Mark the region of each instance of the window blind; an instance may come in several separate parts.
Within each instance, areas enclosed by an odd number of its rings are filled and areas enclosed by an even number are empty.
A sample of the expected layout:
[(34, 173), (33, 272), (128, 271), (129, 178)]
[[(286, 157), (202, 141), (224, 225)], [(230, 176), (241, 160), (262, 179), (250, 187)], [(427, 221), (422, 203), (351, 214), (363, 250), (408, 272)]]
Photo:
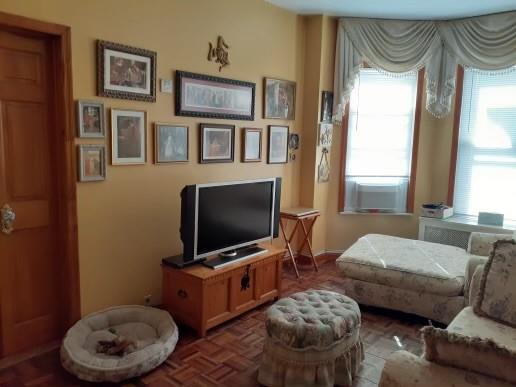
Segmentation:
[(374, 187), (375, 192), (391, 192), (397, 189), (394, 205), (378, 204), (377, 208), (397, 212), (406, 212), (406, 201), (411, 163), (415, 106), (417, 87), (417, 73), (409, 73), (394, 77), (381, 73), (374, 69), (361, 69), (354, 89), (350, 97), (345, 179), (346, 188), (345, 201), (345, 211), (352, 211), (375, 208), (374, 204), (361, 208), (359, 187)]
[(477, 216), (480, 211), (504, 213), (506, 219), (516, 220), (516, 71), (492, 73), (481, 72), (474, 70), (465, 70), (464, 80), (456, 171), (454, 198), (454, 212), (460, 214)]

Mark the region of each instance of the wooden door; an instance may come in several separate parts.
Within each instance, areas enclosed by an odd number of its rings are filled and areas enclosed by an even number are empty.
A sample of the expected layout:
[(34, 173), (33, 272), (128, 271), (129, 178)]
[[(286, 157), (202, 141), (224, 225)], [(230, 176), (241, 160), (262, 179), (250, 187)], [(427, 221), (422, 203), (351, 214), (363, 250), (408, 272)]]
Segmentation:
[(11, 234), (0, 232), (0, 355), (5, 356), (37, 347), (58, 338), (61, 333), (59, 302), (60, 264), (58, 242), (57, 170), (56, 159), (56, 131), (53, 119), (55, 92), (52, 65), (52, 45), (43, 37), (32, 37), (0, 31), (0, 208), (6, 204), (10, 206), (16, 215)]

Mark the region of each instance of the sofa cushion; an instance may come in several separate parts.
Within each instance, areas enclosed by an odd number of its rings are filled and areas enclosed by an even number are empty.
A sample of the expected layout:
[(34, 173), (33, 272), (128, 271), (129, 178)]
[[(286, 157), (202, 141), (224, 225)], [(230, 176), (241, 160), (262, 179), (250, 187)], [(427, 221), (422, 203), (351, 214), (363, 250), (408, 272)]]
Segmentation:
[(474, 310), (477, 314), (489, 317), (503, 323), (516, 327), (516, 241), (512, 240), (501, 240), (494, 243), (490, 256), (485, 266), (478, 294), (474, 302)]
[(463, 310), (445, 330), (432, 327), (426, 327), (422, 329), (425, 348), (424, 356), (427, 360), (441, 364), (472, 371), (480, 373), (513, 383), (516, 383), (516, 374), (514, 370), (516, 363), (516, 352), (514, 348), (515, 333), (514, 329), (485, 318), (476, 316), (470, 307)]
[(369, 234), (362, 237), (356, 242), (337, 259), (337, 266), (345, 276), (363, 281), (380, 284), (392, 287), (448, 296), (463, 295), (465, 281), (464, 277), (469, 255), (466, 251), (457, 247), (384, 235)]

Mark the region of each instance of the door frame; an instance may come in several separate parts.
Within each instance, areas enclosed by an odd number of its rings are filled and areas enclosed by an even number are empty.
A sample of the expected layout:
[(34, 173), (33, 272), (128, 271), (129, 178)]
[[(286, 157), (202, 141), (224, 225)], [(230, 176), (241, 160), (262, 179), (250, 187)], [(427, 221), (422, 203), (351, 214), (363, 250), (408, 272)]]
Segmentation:
[(61, 267), (58, 275), (62, 288), (66, 290), (61, 292), (59, 301), (63, 307), (61, 316), (63, 333), (81, 317), (80, 296), (78, 240), (76, 193), (76, 173), (74, 117), (74, 106), (72, 84), (71, 51), (71, 29), (67, 26), (37, 20), (16, 15), (0, 12), (0, 30), (35, 37), (42, 37), (50, 42), (50, 54), (53, 66), (52, 73), (54, 93), (50, 97), (54, 108), (51, 112), (55, 125), (50, 125), (51, 132), (49, 134), (55, 141), (55, 172), (57, 180), (58, 226), (58, 232), (57, 245), (61, 262)]

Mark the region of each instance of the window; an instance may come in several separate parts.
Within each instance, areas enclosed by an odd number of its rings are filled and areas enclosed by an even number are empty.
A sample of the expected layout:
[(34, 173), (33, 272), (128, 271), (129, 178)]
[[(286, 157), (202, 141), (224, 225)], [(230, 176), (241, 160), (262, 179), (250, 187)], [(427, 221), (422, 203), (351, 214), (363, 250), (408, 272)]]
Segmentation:
[(466, 70), (464, 76), (457, 156), (453, 205), (455, 213), (466, 215), (477, 216), (480, 211), (504, 213), (506, 219), (516, 220), (516, 71), (508, 72), (488, 73)]
[(413, 143), (417, 143), (417, 135), (414, 130), (416, 99), (420, 100), (418, 93), (418, 74), (408, 73), (397, 76), (390, 76), (369, 68), (363, 68), (360, 72), (350, 97), (348, 118), (344, 181), (344, 212), (388, 212), (403, 213), (412, 211), (412, 205), (408, 199), (409, 194), (413, 194), (413, 186), (411, 178)]

